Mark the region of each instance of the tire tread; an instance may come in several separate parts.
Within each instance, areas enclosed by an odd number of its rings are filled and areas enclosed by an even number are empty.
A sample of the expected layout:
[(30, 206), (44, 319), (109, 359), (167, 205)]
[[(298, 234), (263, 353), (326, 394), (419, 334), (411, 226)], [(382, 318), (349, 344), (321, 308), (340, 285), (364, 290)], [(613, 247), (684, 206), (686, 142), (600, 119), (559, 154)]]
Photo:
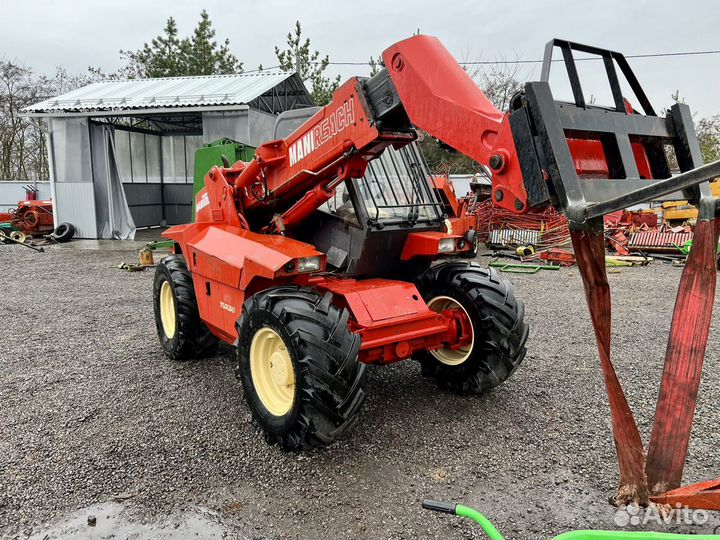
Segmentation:
[[(211, 356), (218, 348), (218, 339), (210, 331), (201, 319), (199, 314), (192, 276), (187, 268), (184, 257), (180, 254), (175, 254), (163, 258), (159, 263), (155, 278), (162, 273), (161, 266), (168, 272), (175, 292), (178, 323), (176, 331), (178, 335), (178, 344), (170, 356), (175, 360), (186, 360)], [(159, 326), (159, 319), (156, 312), (156, 319)]]
[(458, 393), (482, 393), (500, 384), (509, 378), (522, 362), (526, 354), (525, 346), (529, 331), (528, 326), (524, 321), (524, 303), (515, 297), (511, 282), (491, 268), (484, 268), (471, 262), (451, 261), (431, 268), (419, 278), (418, 283), (421, 291), (434, 291), (438, 286), (461, 291), (471, 300), (478, 317), (473, 355), (479, 357), (478, 368), (470, 374), (461, 369), (444, 365), (429, 353), (419, 354), (423, 375), (436, 379), (441, 388)]
[[(321, 293), (312, 288), (287, 285), (273, 288), (256, 294), (244, 303), (242, 313), (237, 324), (239, 336), (243, 332), (254, 312), (269, 311), (284, 324), (298, 353), (296, 358), (305, 386), (299, 394), (301, 403), (297, 418), (292, 428), (283, 433), (265, 432), (269, 442), (279, 444), (284, 450), (297, 451), (307, 448), (330, 444), (354, 425), (365, 396), (362, 386), (365, 375), (365, 365), (357, 361), (361, 338), (349, 330), (347, 309), (335, 307), (331, 292)], [(263, 415), (256, 411), (248, 389), (249, 375), (243, 373), (240, 346), (235, 371), (245, 387), (245, 397), (256, 421), (263, 427)]]

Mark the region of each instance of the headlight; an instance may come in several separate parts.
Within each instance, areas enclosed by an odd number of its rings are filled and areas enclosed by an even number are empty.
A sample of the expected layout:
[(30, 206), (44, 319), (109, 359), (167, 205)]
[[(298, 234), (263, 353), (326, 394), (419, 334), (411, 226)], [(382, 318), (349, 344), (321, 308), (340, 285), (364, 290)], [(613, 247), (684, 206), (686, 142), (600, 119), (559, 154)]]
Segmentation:
[(320, 270), (321, 266), (321, 257), (318, 256), (314, 257), (302, 258), (298, 260), (298, 272), (303, 273), (308, 272), (312, 272)]
[(438, 253), (451, 253), (455, 251), (455, 238), (444, 238), (439, 241), (438, 248)]

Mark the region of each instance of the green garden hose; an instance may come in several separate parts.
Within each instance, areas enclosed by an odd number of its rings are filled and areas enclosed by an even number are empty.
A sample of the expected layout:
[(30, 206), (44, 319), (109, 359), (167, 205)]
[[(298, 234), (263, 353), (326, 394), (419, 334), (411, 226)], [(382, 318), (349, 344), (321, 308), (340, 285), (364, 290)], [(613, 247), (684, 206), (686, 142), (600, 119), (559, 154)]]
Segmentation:
[[(553, 540), (720, 540), (720, 535), (702, 535), (678, 534), (655, 532), (633, 531), (579, 530), (563, 533), (553, 538)], [(469, 518), (478, 523), (490, 540), (504, 540), (504, 538), (487, 517), (472, 508), (457, 504), (426, 499), (422, 503), (423, 508), (431, 510)]]
[(423, 508), (431, 510), (469, 518), (477, 522), (481, 527), (487, 536), (492, 540), (504, 540), (504, 538), (490, 521), (481, 513), (469, 507), (452, 503), (425, 499), (422, 503)]

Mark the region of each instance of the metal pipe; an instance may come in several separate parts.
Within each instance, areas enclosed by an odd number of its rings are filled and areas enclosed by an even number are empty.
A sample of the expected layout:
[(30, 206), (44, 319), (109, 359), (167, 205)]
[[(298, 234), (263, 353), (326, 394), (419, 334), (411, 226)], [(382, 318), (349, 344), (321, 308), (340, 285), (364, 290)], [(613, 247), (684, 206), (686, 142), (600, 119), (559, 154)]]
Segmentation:
[(643, 187), (606, 201), (590, 205), (585, 209), (584, 216), (586, 220), (602, 216), (608, 213), (654, 199), (680, 190), (687, 189), (714, 178), (720, 176), (720, 159), (713, 162), (673, 177), (656, 182), (650, 183), (647, 187)]

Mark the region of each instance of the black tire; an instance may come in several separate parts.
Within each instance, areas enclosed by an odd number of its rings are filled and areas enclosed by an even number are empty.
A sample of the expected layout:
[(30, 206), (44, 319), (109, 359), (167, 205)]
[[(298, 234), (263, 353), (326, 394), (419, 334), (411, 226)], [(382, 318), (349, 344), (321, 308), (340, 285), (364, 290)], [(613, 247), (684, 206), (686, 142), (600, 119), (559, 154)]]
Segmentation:
[(466, 239), (471, 245), (470, 251), (466, 252), (461, 255), (462, 258), (473, 259), (477, 257), (479, 250), (479, 236), (473, 229), (466, 234)]
[(494, 269), (481, 267), (469, 262), (452, 261), (432, 267), (418, 279), (418, 287), (426, 302), (430, 303), (433, 298), (447, 296), (459, 303), (469, 316), (473, 329), (474, 339), (467, 358), (458, 365), (446, 365), (430, 352), (424, 352), (416, 355), (422, 366), (422, 375), (434, 378), (441, 388), (457, 393), (482, 393), (502, 383), (510, 377), (525, 357), (528, 326), (524, 321), (524, 303), (515, 298), (512, 285), (506, 278), (500, 277)]
[(74, 225), (70, 223), (65, 222), (58, 225), (53, 232), (51, 236), (56, 242), (61, 243), (67, 242), (71, 240), (75, 233), (75, 229)]
[(0, 228), (0, 244), (11, 243), (13, 243), (9, 240), (10, 236), (10, 230), (5, 228)]
[[(163, 350), (168, 357), (174, 360), (184, 360), (207, 357), (213, 355), (217, 349), (218, 340), (210, 331), (201, 319), (199, 315), (192, 276), (188, 270), (183, 255), (175, 254), (162, 259), (156, 269), (153, 288), (154, 308), (154, 314), (158, 336)], [(165, 282), (171, 289), (174, 303), (174, 312), (175, 330), (172, 336), (168, 336), (163, 325), (160, 302), (161, 291)]]
[[(332, 293), (319, 294), (315, 289), (293, 286), (279, 286), (254, 295), (244, 303), (243, 312), (238, 321), (238, 339), (236, 373), (243, 385), (245, 398), (255, 420), (263, 429), (268, 442), (279, 444), (284, 450), (293, 451), (331, 444), (355, 423), (365, 396), (362, 386), (366, 366), (357, 360), (361, 339), (348, 328), (349, 311), (334, 306)], [(255, 387), (251, 368), (250, 351), (254, 336), (260, 329), (272, 329), (281, 338), (289, 354), (294, 372), (294, 387), (292, 403), (285, 414), (275, 415), (264, 405)]]

